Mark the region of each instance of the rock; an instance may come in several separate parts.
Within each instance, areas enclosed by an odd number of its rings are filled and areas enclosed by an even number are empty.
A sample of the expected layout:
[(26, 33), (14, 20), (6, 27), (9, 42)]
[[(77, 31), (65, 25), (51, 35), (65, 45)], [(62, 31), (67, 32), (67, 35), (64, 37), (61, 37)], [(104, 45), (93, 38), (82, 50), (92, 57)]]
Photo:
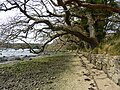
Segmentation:
[(49, 79), (56, 79), (56, 77), (52, 77)]
[(2, 61), (2, 57), (0, 57), (0, 61)]
[(82, 75), (89, 76), (91, 75), (89, 73), (85, 73)]
[(29, 60), (32, 60), (32, 58), (29, 58)]
[(103, 65), (103, 70), (106, 74), (107, 72), (107, 64), (105, 62)]
[(15, 60), (21, 60), (23, 59), (19, 56), (15, 57)]
[(104, 86), (110, 86), (106, 84), (105, 84)]
[(80, 72), (84, 74), (84, 71)]
[(4, 56), (3, 56), (1, 60), (2, 61), (8, 61), (8, 57)]
[(92, 69), (97, 69), (97, 67), (95, 66), (93, 66)]
[(91, 87), (89, 88), (87, 89), (89, 90), (95, 90), (95, 89)]
[(38, 83), (34, 81), (33, 80), (32, 86), (36, 86)]
[(36, 90), (41, 90), (38, 88), (36, 88)]
[(15, 60), (15, 56), (10, 56), (9, 58), (8, 56), (8, 61), (12, 61)]
[(89, 84), (93, 87), (95, 87), (95, 84), (93, 83)]
[(50, 86), (49, 90), (53, 90), (55, 88), (51, 87)]
[(85, 78), (87, 79), (83, 79), (86, 81), (92, 81), (88, 78)]
[(46, 82), (49, 84), (54, 83), (52, 82), (54, 81), (50, 80)]
[(120, 79), (119, 77), (117, 85), (119, 85), (120, 87)]
[(44, 84), (44, 82), (41, 82), (41, 84)]

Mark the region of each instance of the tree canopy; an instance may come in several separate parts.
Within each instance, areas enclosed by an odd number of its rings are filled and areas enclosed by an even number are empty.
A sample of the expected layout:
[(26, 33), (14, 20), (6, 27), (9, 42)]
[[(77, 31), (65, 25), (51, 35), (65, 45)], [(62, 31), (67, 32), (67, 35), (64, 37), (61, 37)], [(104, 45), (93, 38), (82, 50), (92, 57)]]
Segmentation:
[(0, 7), (0, 11), (18, 10), (20, 14), (17, 14), (17, 16), (11, 18), (11, 21), (9, 21), (5, 24), (1, 24), (0, 28), (1, 30), (1, 36), (3, 39), (3, 41), (8, 40), (12, 40), (17, 39), (21, 40), (27, 44), (30, 45), (24, 40), (27, 38), (31, 38), (35, 41), (40, 43), (40, 51), (43, 51), (46, 45), (52, 41), (56, 39), (60, 38), (64, 36), (69, 37), (74, 37), (73, 41), (68, 39), (65, 41), (71, 41), (76, 43), (80, 43), (82, 41), (86, 42), (91, 48), (93, 48), (97, 46), (105, 36), (107, 31), (109, 30), (120, 31), (120, 12), (119, 3), (114, 0), (6, 0), (3, 2), (1, 2)]

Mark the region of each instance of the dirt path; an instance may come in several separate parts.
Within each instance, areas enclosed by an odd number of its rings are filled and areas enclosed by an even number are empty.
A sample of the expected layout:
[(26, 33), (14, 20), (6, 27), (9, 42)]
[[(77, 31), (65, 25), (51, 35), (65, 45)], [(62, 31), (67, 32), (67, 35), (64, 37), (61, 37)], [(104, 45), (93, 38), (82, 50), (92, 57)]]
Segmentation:
[[(84, 62), (89, 66), (87, 66), (91, 71), (91, 75), (90, 75), (88, 70), (85, 67), (80, 61), (80, 58), (77, 57), (72, 60), (70, 61), (72, 62), (70, 66), (71, 66), (70, 70), (64, 72), (62, 76), (60, 77), (60, 81), (58, 81), (58, 84), (57, 84), (59, 88), (60, 89), (56, 88), (56, 90), (120, 90), (120, 87), (118, 86), (112, 81), (108, 78), (107, 79), (107, 75), (102, 71), (94, 69), (91, 68), (94, 67), (91, 63), (90, 65), (87, 60), (85, 59), (87, 58), (82, 58)], [(93, 75), (94, 79), (92, 77)]]

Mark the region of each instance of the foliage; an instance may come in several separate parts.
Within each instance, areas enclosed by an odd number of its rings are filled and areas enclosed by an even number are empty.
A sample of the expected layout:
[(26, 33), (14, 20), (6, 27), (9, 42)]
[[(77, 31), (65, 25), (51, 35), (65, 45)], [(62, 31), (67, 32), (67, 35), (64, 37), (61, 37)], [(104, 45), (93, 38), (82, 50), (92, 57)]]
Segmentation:
[(17, 89), (25, 90), (23, 89), (32, 90), (36, 90), (38, 87), (41, 90), (46, 89), (44, 90), (48, 90), (54, 85), (50, 85), (51, 83), (53, 84), (53, 82), (59, 81), (59, 78), (65, 71), (70, 69), (71, 67), (71, 59), (75, 58), (72, 56), (74, 55), (62, 54), (58, 54), (54, 56), (39, 57), (32, 60), (25, 61), (19, 62), (12, 64), (14, 63), (4, 64), (0, 65), (0, 78), (1, 82), (0, 85), (1, 85), (0, 89), (2, 90), (4, 88), (14, 90), (19, 90)]
[[(19, 0), (15, 1), (16, 0), (7, 0), (1, 4), (0, 12), (1, 11), (17, 10), (21, 13), (18, 14), (5, 24), (2, 24), (0, 30), (1, 28), (1, 38), (3, 42), (9, 41), (12, 40), (20, 40), (26, 43), (34, 53), (39, 53), (43, 51), (47, 44), (59, 38), (59, 39), (64, 36), (68, 36), (68, 37), (65, 38), (65, 42), (70, 44), (70, 41), (74, 42), (79, 45), (81, 42), (85, 42), (89, 47), (94, 48), (100, 43), (105, 36), (107, 31), (112, 29), (116, 24), (118, 28), (119, 26), (119, 21), (116, 17), (119, 18), (120, 9), (117, 7), (117, 3), (113, 0), (80, 0), (82, 1), (76, 0), (66, 0), (68, 1), (62, 0), (55, 0), (57, 1), (51, 0), (22, 0), (24, 1)], [(39, 52), (35, 52), (32, 47), (27, 41), (26, 38), (40, 43), (39, 47), (40, 51)], [(115, 18), (114, 20), (110, 17), (115, 17)], [(69, 36), (73, 39), (69, 40)], [(75, 47), (71, 47), (75, 49), (76, 45)], [(117, 30), (115, 31), (118, 31), (119, 27)]]
[(93, 52), (98, 53), (107, 54), (116, 55), (120, 55), (120, 34), (115, 35), (117, 34), (113, 35), (110, 37), (106, 37), (106, 38), (103, 42), (102, 41), (100, 45), (99, 43), (99, 46), (94, 49)]
[[(41, 67), (41, 64), (44, 64), (49, 63), (49, 64), (54, 62), (55, 64), (56, 62), (57, 61), (62, 60), (64, 59), (62, 58), (67, 59), (74, 56), (70, 55), (67, 54), (65, 52), (63, 56), (62, 52), (61, 54), (59, 53), (53, 56), (47, 56), (35, 58), (34, 59), (29, 61), (27, 60), (28, 61), (24, 60), (26, 61), (21, 61), (16, 63), (10, 64), (12, 63), (8, 64), (10, 63), (6, 64), (4, 64), (0, 66), (0, 69), (3, 69), (9, 72), (12, 72), (17, 75), (21, 75), (23, 73), (27, 73), (25, 72), (33, 70), (34, 71), (35, 70), (36, 72), (37, 68)], [(69, 58), (66, 58), (67, 57)]]

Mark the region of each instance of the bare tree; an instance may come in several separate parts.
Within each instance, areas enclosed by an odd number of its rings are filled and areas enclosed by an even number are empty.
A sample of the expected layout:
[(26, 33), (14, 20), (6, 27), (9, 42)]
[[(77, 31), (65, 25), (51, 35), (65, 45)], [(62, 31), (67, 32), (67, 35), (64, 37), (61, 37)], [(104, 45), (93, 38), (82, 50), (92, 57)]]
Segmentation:
[[(27, 38), (32, 38), (33, 40), (41, 43), (42, 41), (42, 46), (40, 47), (40, 51), (43, 51), (46, 45), (55, 39), (59, 37), (61, 37), (65, 35), (70, 34), (78, 38), (79, 40), (77, 41), (82, 41), (80, 40), (87, 42), (92, 48), (96, 47), (99, 43), (98, 38), (96, 37), (98, 33), (97, 32), (97, 28), (95, 28), (99, 26), (94, 27), (99, 23), (97, 22), (101, 21), (101, 20), (105, 22), (102, 26), (105, 30), (105, 25), (108, 25), (108, 17), (110, 17), (112, 12), (112, 14), (116, 13), (120, 14), (120, 8), (116, 7), (113, 6), (109, 4), (109, 0), (108, 1), (106, 4), (96, 3), (90, 3), (86, 2), (89, 0), (5, 0), (1, 5), (0, 11), (7, 11), (12, 10), (14, 9), (19, 10), (20, 13), (15, 17), (13, 17), (11, 21), (10, 21), (6, 24), (2, 24), (1, 27), (1, 35), (5, 37), (3, 38), (6, 40), (11, 40), (18, 39), (23, 41), (30, 46), (25, 40)], [(104, 12), (110, 13), (110, 15), (104, 16), (107, 14)], [(92, 10), (96, 12), (92, 14)], [(96, 13), (97, 11), (98, 9), (100, 13)], [(84, 21), (82, 20), (85, 20), (85, 23), (83, 24)], [(30, 36), (31, 34), (32, 32), (32, 36)], [(38, 53), (40, 52), (36, 52), (34, 53)]]

